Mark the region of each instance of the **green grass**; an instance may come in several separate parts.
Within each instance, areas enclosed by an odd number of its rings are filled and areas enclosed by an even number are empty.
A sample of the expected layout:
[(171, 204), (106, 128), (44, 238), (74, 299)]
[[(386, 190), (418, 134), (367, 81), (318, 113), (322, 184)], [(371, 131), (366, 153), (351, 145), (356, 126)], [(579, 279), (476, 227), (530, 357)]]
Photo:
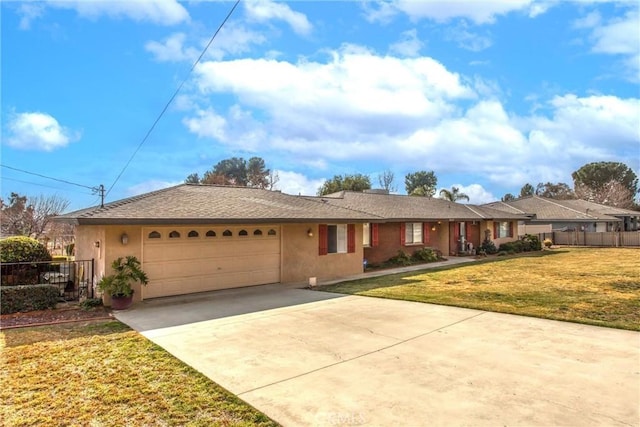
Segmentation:
[(422, 302), (471, 308), (490, 311), (530, 316), (640, 331), (640, 249), (605, 248), (601, 249), (581, 248), (563, 248), (521, 256), (492, 258), (474, 263), (345, 282), (320, 288), (324, 291)]
[(105, 321), (79, 325), (64, 325), (7, 330), (0, 333), (0, 357), (3, 361), (0, 376), (0, 418), (2, 425), (21, 426), (45, 425), (129, 426), (134, 425), (159, 426), (273, 426), (277, 424), (232, 394), (193, 369), (185, 365), (159, 347), (119, 322)]

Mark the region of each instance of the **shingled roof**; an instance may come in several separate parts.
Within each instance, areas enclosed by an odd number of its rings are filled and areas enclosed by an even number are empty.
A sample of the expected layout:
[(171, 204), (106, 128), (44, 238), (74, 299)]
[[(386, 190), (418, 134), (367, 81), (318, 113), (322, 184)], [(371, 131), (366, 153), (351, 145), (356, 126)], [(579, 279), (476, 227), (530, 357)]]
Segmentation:
[(493, 202), (482, 206), (486, 207), (503, 210), (510, 212), (519, 212), (524, 213), (530, 216), (532, 221), (548, 221), (552, 220), (569, 221), (604, 221), (611, 222), (621, 220), (615, 216), (640, 216), (640, 212), (602, 205), (582, 200), (561, 200), (551, 199), (533, 195), (507, 202)]
[(320, 200), (326, 200), (329, 204), (345, 208), (364, 211), (387, 220), (402, 221), (442, 220), (447, 219), (462, 221), (485, 220), (498, 220), (527, 219), (521, 214), (498, 210), (482, 206), (456, 203), (438, 198), (414, 197), (403, 195), (342, 191), (321, 197)]
[(284, 194), (280, 192), (252, 188), (208, 185), (181, 184), (176, 186), (105, 204), (104, 207), (94, 207), (76, 211), (56, 217), (56, 220), (84, 224), (120, 224), (241, 223), (245, 222), (268, 223), (332, 221), (341, 222), (372, 222), (382, 219), (372, 214), (304, 197)]

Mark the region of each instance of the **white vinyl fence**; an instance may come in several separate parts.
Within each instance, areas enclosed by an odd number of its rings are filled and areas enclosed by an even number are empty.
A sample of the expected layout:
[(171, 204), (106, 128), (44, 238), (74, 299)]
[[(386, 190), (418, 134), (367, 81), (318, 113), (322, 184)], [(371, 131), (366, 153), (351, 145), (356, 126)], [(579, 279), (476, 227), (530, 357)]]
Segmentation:
[(640, 247), (640, 231), (618, 232), (594, 232), (572, 231), (566, 231), (564, 232), (557, 232), (543, 233), (539, 234), (541, 241), (547, 238), (551, 239), (554, 245), (587, 246), (612, 247)]

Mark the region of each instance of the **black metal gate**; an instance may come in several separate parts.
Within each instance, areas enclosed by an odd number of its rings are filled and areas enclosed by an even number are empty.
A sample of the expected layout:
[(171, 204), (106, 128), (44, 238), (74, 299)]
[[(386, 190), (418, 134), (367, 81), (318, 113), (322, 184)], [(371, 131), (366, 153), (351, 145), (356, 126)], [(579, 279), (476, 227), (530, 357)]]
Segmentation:
[(31, 262), (11, 263), (2, 263), (0, 266), (1, 286), (48, 284), (58, 287), (60, 294), (60, 299), (67, 301), (77, 301), (95, 297), (94, 292), (94, 259), (89, 260)]

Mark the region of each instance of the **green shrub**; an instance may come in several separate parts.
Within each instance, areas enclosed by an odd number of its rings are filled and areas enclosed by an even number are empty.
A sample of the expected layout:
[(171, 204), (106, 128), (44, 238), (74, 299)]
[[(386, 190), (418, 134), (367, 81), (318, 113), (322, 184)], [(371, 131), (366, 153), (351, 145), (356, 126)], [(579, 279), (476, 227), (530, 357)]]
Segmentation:
[(80, 303), (79, 305), (81, 309), (87, 311), (92, 309), (93, 308), (97, 307), (102, 306), (103, 302), (102, 299), (98, 298), (88, 298)]
[(385, 264), (389, 265), (398, 266), (407, 266), (412, 264), (412, 261), (410, 256), (405, 252), (401, 250), (399, 250), (397, 255), (389, 259)]
[(55, 308), (59, 295), (59, 291), (57, 287), (53, 285), (29, 285), (25, 286), (8, 286), (0, 288), (0, 313), (5, 314)]
[[(48, 269), (48, 264), (27, 264), (29, 263), (44, 262), (51, 261), (51, 256), (44, 245), (43, 245), (36, 240), (25, 236), (15, 236), (0, 240), (0, 261), (4, 265), (0, 268), (2, 279), (0, 284), (5, 285), (31, 285), (39, 282), (38, 276), (40, 271)], [(19, 265), (10, 265), (13, 263), (28, 263)]]
[(419, 262), (435, 262), (442, 259), (437, 251), (431, 248), (421, 248), (423, 249), (416, 250), (412, 256), (412, 260)]
[(498, 252), (498, 249), (493, 241), (489, 239), (485, 239), (482, 243), (478, 248), (478, 252), (481, 253), (490, 254), (494, 254)]
[(505, 243), (501, 244), (498, 250), (501, 252), (513, 253), (517, 253), (533, 251), (538, 251), (542, 250), (542, 245), (538, 237), (534, 235), (527, 234), (519, 240)]
[(542, 244), (538, 236), (529, 234), (524, 235), (521, 240), (523, 243), (524, 247), (524, 251), (538, 251), (542, 250)]
[(45, 246), (40, 243), (36, 240), (25, 236), (15, 236), (0, 240), (0, 262), (5, 263), (30, 262), (47, 261), (51, 261), (51, 256)]

